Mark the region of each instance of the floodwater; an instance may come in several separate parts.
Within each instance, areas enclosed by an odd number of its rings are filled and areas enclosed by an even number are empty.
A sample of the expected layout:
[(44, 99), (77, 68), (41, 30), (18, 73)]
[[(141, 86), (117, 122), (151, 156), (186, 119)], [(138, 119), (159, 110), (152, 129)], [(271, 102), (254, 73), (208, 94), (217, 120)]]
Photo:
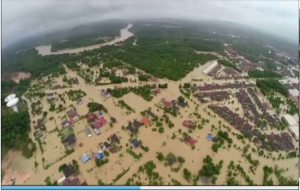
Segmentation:
[[(207, 108), (208, 104), (200, 104), (196, 99), (192, 98), (188, 100), (189, 107), (180, 110), (180, 115), (176, 117), (169, 116), (175, 127), (171, 129), (164, 123), (164, 134), (151, 130), (156, 127), (154, 124), (149, 127), (142, 127), (139, 132), (136, 138), (142, 141), (144, 146), (149, 147), (149, 152), (145, 153), (141, 148), (132, 149), (135, 153), (143, 155), (141, 159), (136, 160), (125, 151), (130, 147), (129, 141), (130, 137), (127, 131), (122, 130), (122, 126), (127, 126), (129, 121), (141, 119), (140, 111), (146, 110), (150, 107), (156, 115), (161, 116), (165, 113), (157, 105), (162, 97), (170, 101), (181, 95), (178, 87), (180, 83), (189, 82), (195, 76), (203, 81), (192, 82), (198, 84), (209, 83), (209, 77), (204, 75), (201, 71), (207, 66), (205, 65), (196, 69), (179, 82), (175, 82), (167, 80), (159, 80), (159, 83), (168, 83), (168, 88), (163, 90), (149, 102), (132, 93), (127, 94), (121, 98), (137, 112), (126, 115), (125, 110), (118, 107), (116, 103), (119, 99), (111, 98), (104, 100), (99, 94), (99, 90), (106, 88), (122, 87), (127, 86), (139, 86), (138, 82), (130, 82), (122, 84), (113, 85), (97, 86), (89, 85), (73, 71), (66, 68), (68, 77), (78, 77), (79, 81), (79, 85), (74, 85), (70, 88), (53, 90), (45, 89), (45, 93), (54, 93), (57, 95), (62, 95), (67, 100), (64, 105), (59, 99), (55, 105), (62, 104), (68, 108), (72, 103), (75, 106), (80, 116), (84, 116), (88, 112), (87, 103), (93, 101), (103, 104), (108, 109), (109, 114), (104, 113), (104, 117), (109, 121), (110, 116), (116, 117), (118, 123), (111, 128), (108, 124), (101, 128), (101, 134), (98, 136), (92, 131), (92, 137), (88, 138), (82, 130), (87, 124), (85, 118), (76, 123), (72, 129), (77, 139), (76, 145), (74, 146), (75, 152), (65, 158), (60, 159), (64, 152), (64, 148), (61, 142), (57, 132), (48, 133), (57, 126), (61, 131), (60, 123), (64, 117), (65, 112), (49, 112), (47, 118), (53, 117), (55, 120), (47, 120), (46, 125), (47, 131), (41, 139), (43, 142), (44, 154), (37, 148), (35, 156), (30, 159), (25, 159), (20, 156), (14, 158), (15, 162), (19, 166), (7, 165), (6, 167), (9, 173), (5, 176), (8, 181), (12, 171), (18, 172), (23, 178), (18, 178), (17, 184), (24, 184), (28, 185), (45, 184), (44, 180), (49, 175), (52, 181), (59, 180), (63, 175), (57, 171), (59, 166), (64, 163), (69, 163), (74, 159), (78, 161), (81, 173), (88, 185), (96, 185), (99, 178), (106, 184), (110, 184), (114, 178), (124, 170), (131, 168), (128, 172), (114, 184), (117, 185), (124, 185), (129, 177), (138, 172), (138, 167), (151, 160), (157, 165), (156, 171), (162, 176), (166, 184), (173, 178), (184, 184), (191, 184), (184, 179), (182, 169), (187, 167), (194, 175), (200, 170), (203, 164), (203, 158), (207, 155), (212, 156), (215, 163), (219, 162), (220, 160), (224, 161), (223, 167), (217, 181), (217, 185), (226, 184), (227, 167), (231, 160), (236, 164), (240, 164), (253, 181), (258, 185), (262, 184), (263, 176), (263, 166), (276, 164), (283, 169), (289, 169), (283, 175), (290, 176), (297, 180), (298, 170), (294, 165), (298, 162), (298, 158), (272, 161), (272, 158), (259, 157), (257, 153), (252, 153), (252, 158), (260, 161), (256, 174), (252, 174), (249, 170), (251, 165), (242, 155), (243, 147), (248, 144), (253, 148), (257, 147), (247, 139), (245, 145), (232, 134), (232, 132), (238, 133), (235, 129), (230, 128), (230, 136), (238, 147), (224, 148), (219, 149), (218, 153), (214, 153), (211, 148), (212, 143), (206, 139), (207, 134), (212, 133), (215, 137), (217, 130), (212, 130), (212, 126), (219, 127), (219, 121), (226, 126), (231, 126), (223, 120), (217, 117)], [(115, 132), (121, 140), (122, 150), (114, 154), (110, 154), (108, 163), (99, 168), (95, 167), (95, 163), (93, 158), (86, 163), (82, 163), (78, 158), (85, 153), (91, 155), (99, 150), (99, 143), (106, 141), (109, 136)], [(195, 146), (195, 150), (181, 141), (182, 135), (178, 130), (188, 133), (187, 129), (181, 125), (185, 119), (197, 120), (196, 117), (189, 118), (193, 112), (199, 113), (202, 118), (210, 120), (201, 130), (197, 129), (190, 133), (190, 136), (198, 141)], [(161, 162), (156, 159), (156, 152), (162, 152), (165, 156), (171, 152), (177, 156), (181, 156), (185, 158), (185, 162), (182, 168), (179, 172), (172, 172), (170, 167), (166, 166)], [(75, 90), (82, 89), (87, 95), (82, 99), (83, 103), (77, 106), (76, 101), (70, 101), (64, 93), (71, 89)], [(240, 105), (235, 97), (231, 96), (230, 102), (226, 101), (221, 102), (233, 110), (238, 108), (241, 113)], [(50, 104), (43, 97), (42, 102), (44, 110), (48, 110)], [(45, 158), (45, 164), (49, 164), (53, 163), (46, 171), (42, 164), (42, 158)], [(29, 104), (37, 98), (24, 98)], [(63, 83), (62, 76), (54, 79), (59, 83)], [(32, 121), (35, 121), (42, 116), (31, 116)], [(240, 184), (246, 184), (243, 178), (239, 178)], [(171, 139), (173, 133), (177, 135), (177, 138)], [(272, 153), (276, 159), (279, 153)], [(36, 167), (34, 165), (35, 161), (40, 164)], [(222, 131), (228, 129), (221, 127)], [(205, 184), (199, 181), (199, 185)], [(28, 112), (32, 113), (30, 107)], [(275, 177), (272, 177), (276, 184)], [(83, 146), (79, 147), (80, 142)]]
[(132, 26), (132, 24), (130, 24), (125, 28), (120, 30), (121, 37), (116, 37), (114, 40), (100, 44), (93, 45), (79, 48), (69, 49), (60, 50), (56, 52), (51, 52), (51, 44), (49, 45), (41, 46), (35, 48), (38, 50), (38, 54), (43, 55), (52, 55), (70, 53), (77, 53), (81, 52), (95, 49), (108, 45), (112, 45), (118, 42), (120, 42), (124, 41), (128, 38), (134, 35), (134, 34), (128, 31)]
[[(59, 99), (54, 103), (57, 107), (60, 103), (67, 109), (62, 112), (49, 112), (50, 105), (46, 100), (46, 96), (41, 100), (43, 111), (48, 111), (48, 114), (45, 125), (47, 130), (41, 138), (43, 143), (44, 153), (40, 151), (38, 144), (35, 156), (29, 159), (24, 159), (20, 154), (16, 156), (8, 155), (1, 167), (8, 172), (5, 177), (7, 185), (12, 177), (19, 179), (15, 182), (19, 185), (41, 185), (45, 184), (44, 180), (49, 176), (53, 182), (59, 179), (64, 175), (58, 171), (58, 167), (65, 163), (69, 163), (74, 159), (78, 161), (80, 172), (88, 185), (96, 185), (100, 178), (105, 184), (109, 184), (124, 170), (131, 169), (113, 185), (122, 185), (137, 172), (139, 167), (145, 163), (152, 160), (157, 166), (156, 170), (167, 184), (171, 178), (178, 180), (182, 184), (192, 184), (183, 178), (183, 168), (187, 168), (194, 176), (203, 167), (203, 158), (207, 155), (211, 155), (215, 164), (221, 160), (224, 161), (222, 170), (217, 180), (217, 186), (226, 184), (227, 167), (231, 160), (241, 165), (249, 176), (256, 184), (261, 185), (263, 180), (263, 165), (273, 166), (277, 164), (280, 168), (289, 169), (283, 174), (298, 180), (298, 169), (294, 167), (298, 162), (298, 158), (272, 161), (272, 158), (261, 157), (256, 152), (252, 152), (252, 158), (261, 162), (254, 175), (249, 170), (251, 164), (242, 156), (244, 146), (249, 144), (251, 148), (257, 149), (255, 145), (246, 139), (244, 144), (231, 133), (238, 133), (236, 129), (220, 127), (219, 123), (231, 127), (228, 123), (216, 116), (207, 107), (209, 103), (201, 104), (194, 98), (187, 99), (189, 107), (181, 108), (179, 116), (175, 117), (168, 115), (175, 126), (170, 129), (164, 122), (164, 134), (152, 129), (157, 128), (154, 123), (149, 127), (141, 127), (136, 138), (142, 141), (144, 146), (149, 147), (149, 152), (145, 152), (140, 148), (131, 149), (137, 154), (142, 153), (142, 157), (137, 161), (125, 151), (130, 147), (130, 135), (120, 127), (127, 126), (129, 121), (142, 119), (140, 112), (149, 108), (160, 117), (165, 113), (157, 106), (162, 97), (169, 101), (177, 99), (181, 94), (179, 90), (179, 85), (197, 79), (196, 84), (234, 82), (234, 80), (221, 81), (213, 80), (202, 72), (210, 62), (197, 68), (180, 81), (176, 82), (159, 78), (159, 83), (168, 83), (168, 88), (164, 89), (149, 102), (131, 92), (119, 99), (113, 98), (103, 99), (98, 92), (102, 89), (129, 86), (137, 86), (141, 84), (148, 84), (148, 82), (135, 82), (98, 86), (88, 84), (75, 72), (67, 68), (67, 77), (75, 77), (79, 78), (79, 84), (68, 88), (52, 90), (48, 88), (43, 90), (47, 93), (53, 93)], [(56, 127), (62, 132), (61, 122), (65, 117), (66, 112), (70, 105), (74, 105), (80, 116), (84, 116), (88, 113), (87, 102), (97, 102), (103, 104), (109, 111), (103, 115), (108, 122), (111, 116), (119, 121), (110, 128), (108, 124), (101, 128), (101, 134), (97, 136), (93, 131), (92, 136), (88, 138), (82, 130), (87, 125), (86, 117), (75, 123), (72, 129), (77, 139), (74, 153), (63, 158), (65, 149), (61, 142), (57, 132), (53, 131)], [(94, 158), (84, 164), (78, 158), (83, 154), (91, 155), (99, 150), (99, 143), (106, 141), (114, 132), (119, 137), (122, 148), (118, 153), (110, 154), (108, 163), (100, 167), (95, 166)], [(219, 149), (218, 153), (214, 153), (211, 148), (213, 143), (206, 139), (208, 132), (215, 136), (218, 130), (212, 128), (212, 126), (228, 132), (236, 147), (228, 148), (226, 144), (224, 148)], [(170, 167), (166, 166), (156, 158), (156, 152), (162, 152), (165, 156), (171, 152), (176, 156), (181, 156), (186, 159), (182, 169), (177, 172), (172, 172)], [(99, 47), (121, 41), (133, 35), (127, 30), (133, 25), (129, 25), (126, 29), (121, 29), (121, 37), (116, 40), (103, 44), (69, 50), (65, 50), (53, 54), (74, 53)], [(181, 123), (187, 119), (197, 121), (197, 117), (190, 115), (195, 112), (200, 114), (201, 118), (210, 120), (202, 129), (196, 129), (190, 133)], [(66, 92), (72, 90), (83, 90), (87, 94), (82, 99), (83, 103), (79, 104), (68, 99)], [(193, 138), (197, 140), (194, 150), (189, 146), (181, 141), (182, 135), (179, 130), (188, 133)], [(221, 102), (233, 110), (237, 108), (242, 112), (241, 107), (234, 95), (230, 100)], [(118, 107), (117, 103), (121, 98), (136, 111), (128, 115), (125, 110)], [(22, 96), (29, 106), (38, 98)], [(30, 106), (29, 111), (33, 130), (34, 122), (42, 116), (32, 116)], [(63, 85), (62, 75), (54, 79), (58, 84)], [(48, 52), (38, 47), (39, 52), (44, 55), (48, 53), (52, 54), (48, 46)], [(45, 165), (52, 164), (48, 169), (44, 169), (42, 163), (44, 157)], [(240, 175), (240, 184), (246, 184), (245, 179)], [(58, 95), (63, 96), (67, 103), (62, 102)], [(271, 154), (276, 159), (280, 152)], [(171, 139), (173, 134), (177, 135), (176, 139)], [(94, 72), (99, 71), (99, 68), (93, 68)], [(198, 185), (206, 184), (199, 180)], [(34, 141), (32, 129), (30, 136)], [(17, 162), (10, 163), (5, 161), (12, 161), (12, 159)], [(272, 177), (275, 183), (277, 183), (276, 178)], [(137, 76), (131, 76), (133, 80)], [(148, 183), (142, 180), (143, 184)], [(79, 147), (80, 142), (83, 146)], [(210, 102), (214, 104), (219, 102)]]

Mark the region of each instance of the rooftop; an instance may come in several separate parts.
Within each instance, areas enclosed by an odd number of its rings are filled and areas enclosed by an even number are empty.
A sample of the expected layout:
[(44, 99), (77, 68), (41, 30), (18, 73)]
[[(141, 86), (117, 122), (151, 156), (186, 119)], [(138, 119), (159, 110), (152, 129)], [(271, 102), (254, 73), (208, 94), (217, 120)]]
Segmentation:
[(74, 167), (73, 166), (69, 164), (70, 165), (68, 165), (62, 170), (65, 177), (67, 178), (72, 175), (75, 171)]

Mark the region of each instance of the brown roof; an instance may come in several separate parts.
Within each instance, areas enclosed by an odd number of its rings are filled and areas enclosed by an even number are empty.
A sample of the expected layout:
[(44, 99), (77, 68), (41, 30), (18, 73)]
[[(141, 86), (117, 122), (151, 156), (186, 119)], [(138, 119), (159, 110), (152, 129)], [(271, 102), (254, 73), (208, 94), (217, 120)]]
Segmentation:
[(67, 112), (67, 116), (68, 114), (69, 118), (73, 118), (77, 116), (78, 115), (76, 111), (74, 110), (76, 109), (71, 109)]
[(65, 178), (65, 181), (63, 183), (64, 186), (74, 186), (79, 185), (79, 181), (80, 183), (79, 178), (75, 178), (71, 180), (67, 178), (66, 180)]

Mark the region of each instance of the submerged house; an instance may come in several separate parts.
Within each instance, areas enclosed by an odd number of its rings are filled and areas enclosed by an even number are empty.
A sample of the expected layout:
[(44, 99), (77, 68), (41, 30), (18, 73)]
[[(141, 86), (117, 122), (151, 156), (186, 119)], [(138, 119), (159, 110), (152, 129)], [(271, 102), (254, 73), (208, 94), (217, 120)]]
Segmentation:
[(75, 109), (73, 108), (71, 108), (68, 112), (67, 110), (67, 114), (70, 119), (70, 120), (75, 121), (76, 121), (80, 118), (79, 117)]
[(68, 145), (71, 146), (69, 145), (74, 145), (76, 142), (76, 138), (74, 134), (73, 133), (69, 135), (65, 138), (64, 142)]
[(90, 158), (92, 157), (87, 154), (83, 154), (80, 158), (83, 163), (85, 163), (89, 160), (92, 159)]
[(130, 142), (135, 148), (139, 147), (139, 141), (136, 139), (131, 140)]
[(88, 137), (91, 137), (92, 136), (91, 132), (88, 127), (84, 127), (84, 131)]
[(61, 126), (64, 128), (69, 126), (70, 124), (71, 123), (67, 120), (65, 120), (61, 122)]
[(194, 126), (195, 126), (193, 122), (188, 120), (186, 120), (183, 122), (183, 126), (187, 127), (188, 128), (194, 128)]
[(110, 142), (119, 143), (120, 141), (116, 134), (113, 134), (108, 138), (112, 141)]

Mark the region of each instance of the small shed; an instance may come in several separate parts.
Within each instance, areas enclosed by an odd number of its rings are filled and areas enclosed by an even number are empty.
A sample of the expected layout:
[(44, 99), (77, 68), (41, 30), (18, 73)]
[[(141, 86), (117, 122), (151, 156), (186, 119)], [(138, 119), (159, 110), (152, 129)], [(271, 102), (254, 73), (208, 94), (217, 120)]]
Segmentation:
[(91, 157), (87, 154), (83, 154), (81, 157), (81, 161), (84, 163), (86, 163)]
[(97, 151), (99, 152), (94, 153), (94, 156), (98, 159), (102, 159), (104, 156), (102, 151)]
[(131, 143), (135, 148), (139, 147), (139, 141), (137, 139), (133, 139), (132, 141), (131, 139)]
[(88, 137), (91, 137), (91, 131), (86, 127), (85, 126), (84, 131)]

